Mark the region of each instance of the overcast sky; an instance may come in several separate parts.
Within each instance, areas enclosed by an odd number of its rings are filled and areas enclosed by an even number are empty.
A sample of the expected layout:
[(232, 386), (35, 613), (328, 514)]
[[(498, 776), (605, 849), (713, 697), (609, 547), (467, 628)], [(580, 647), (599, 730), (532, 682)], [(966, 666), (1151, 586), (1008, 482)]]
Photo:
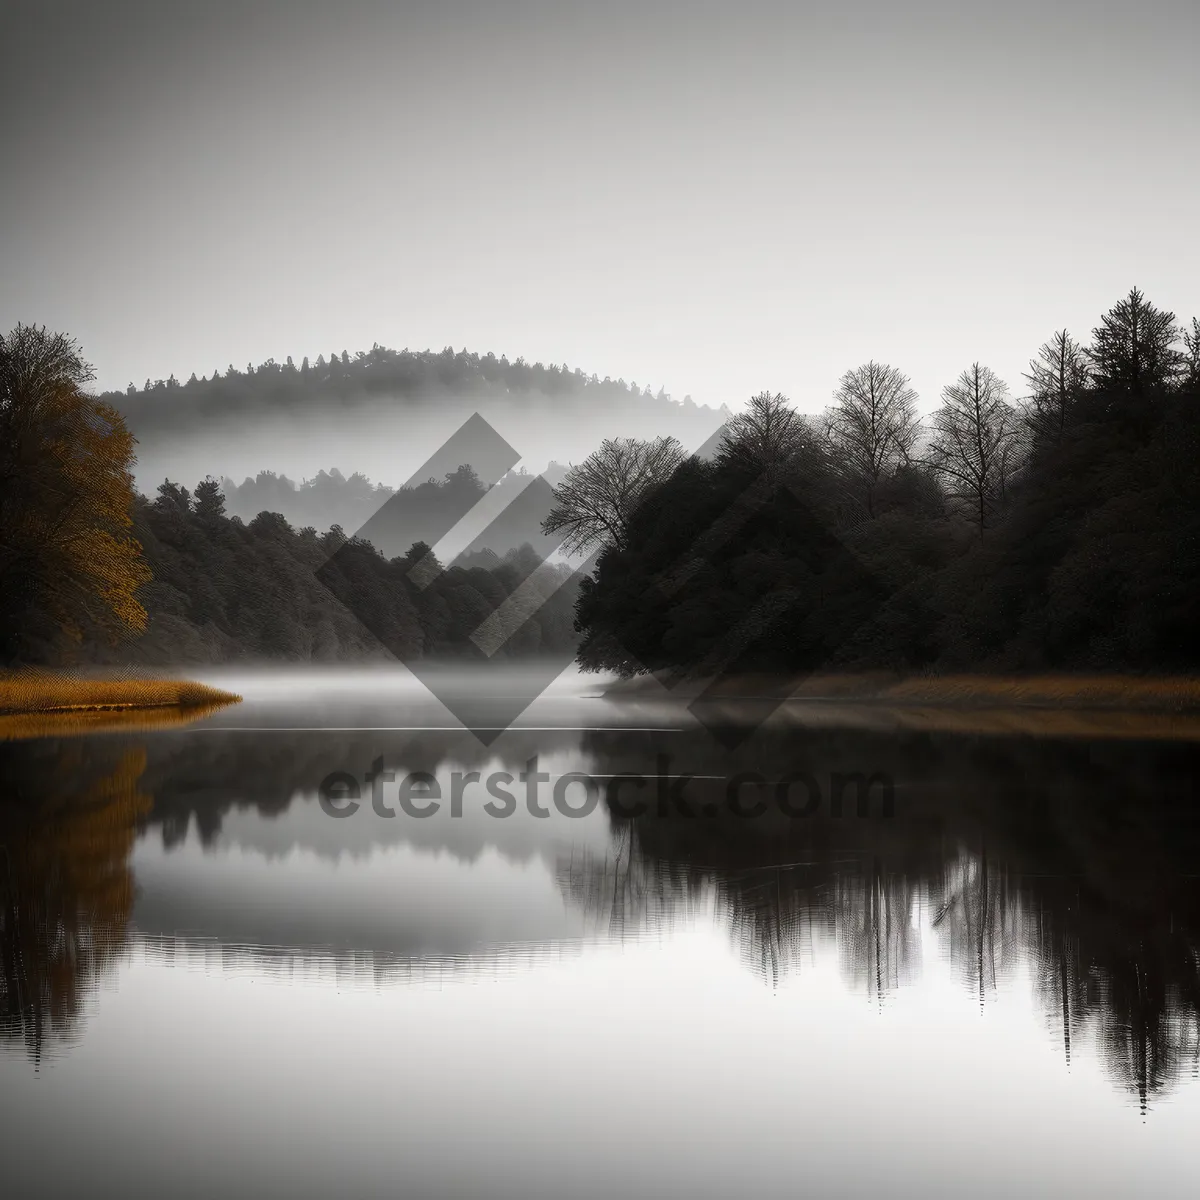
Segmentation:
[(825, 405), (841, 371), (873, 356), (904, 368), (930, 408), (942, 386), (974, 358), (993, 366), (1019, 393), (1021, 371), (1040, 342), (1064, 324), (1081, 335), (1133, 284), (1184, 318), (1200, 311), (1199, 3), (1180, 2), (729, 4), (512, 3), (302, 4), (75, 3), (4, 6), (1, 325), (40, 322), (78, 337), (105, 387), (277, 358), (386, 345), (461, 348), (576, 366), (718, 405), (769, 386), (811, 410)]

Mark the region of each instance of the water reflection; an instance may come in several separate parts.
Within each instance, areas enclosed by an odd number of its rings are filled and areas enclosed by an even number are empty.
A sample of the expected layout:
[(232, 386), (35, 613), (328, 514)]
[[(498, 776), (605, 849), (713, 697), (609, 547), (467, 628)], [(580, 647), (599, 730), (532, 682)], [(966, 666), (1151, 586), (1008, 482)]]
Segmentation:
[(0, 772), (5, 793), (0, 812), (0, 1037), (23, 1042), (32, 1063), (39, 1064), (47, 1044), (74, 1039), (89, 995), (126, 949), (134, 888), (129, 862), (139, 820), (149, 814), (153, 800), (139, 785), (146, 761), (144, 749), (78, 741), (69, 743), (45, 742), (0, 745)]
[(776, 989), (832, 954), (850, 992), (881, 1008), (922, 975), (930, 951), (942, 957), (981, 1010), (1014, 986), (1032, 986), (1047, 1029), (1068, 1064), (1088, 1045), (1142, 1110), (1200, 1064), (1200, 897), (1193, 867), (1200, 841), (1195, 803), (1200, 748), (1179, 742), (1121, 742), (791, 728), (763, 730), (731, 752), (702, 731), (680, 731), (671, 739), (671, 770), (695, 776), (688, 792), (697, 813), (719, 798), (730, 775), (750, 768), (772, 779), (800, 769), (823, 781), (837, 772), (885, 772), (896, 783), (895, 815), (820, 812), (798, 820), (649, 812), (633, 819), (604, 804), (586, 820), (487, 817), (476, 806), (428, 820), (326, 817), (314, 800), (317, 783), (335, 769), (364, 776), (378, 757), (399, 772), (520, 771), (535, 754), (547, 773), (654, 774), (664, 741), (649, 732), (509, 732), (490, 747), (450, 732), (218, 733), (4, 744), (3, 755), (3, 1032), (39, 1063), (48, 1043), (76, 1035), (86, 996), (131, 946), (155, 962), (292, 979), (332, 978), (345, 986), (437, 986), (445, 978), (491, 977), (586, 953), (598, 941), (662, 936), (699, 919), (719, 922), (747, 967)]
[[(626, 856), (589, 867), (605, 880), (571, 881), (572, 896), (611, 909), (623, 929), (634, 915), (654, 921), (671, 892), (679, 905), (693, 905), (704, 886), (712, 887), (743, 957), (772, 984), (802, 964), (816, 942), (834, 944), (850, 987), (879, 1003), (920, 971), (920, 925), (930, 924), (940, 951), (982, 1008), (1005, 982), (1026, 971), (1032, 978), (1047, 1024), (1061, 1040), (1065, 1059), (1084, 1036), (1093, 1036), (1113, 1077), (1137, 1097), (1141, 1108), (1200, 1062), (1200, 892), (1197, 885), (1196, 749), (1155, 743), (1096, 744), (918, 735), (908, 739), (836, 734), (810, 739), (760, 737), (733, 768), (753, 763), (768, 776), (802, 763), (818, 777), (832, 769), (891, 770), (904, 797), (894, 819), (823, 818), (794, 822), (784, 833), (761, 821), (644, 818), (630, 823)], [(635, 743), (619, 735), (592, 740), (592, 752), (627, 771), (639, 768)]]

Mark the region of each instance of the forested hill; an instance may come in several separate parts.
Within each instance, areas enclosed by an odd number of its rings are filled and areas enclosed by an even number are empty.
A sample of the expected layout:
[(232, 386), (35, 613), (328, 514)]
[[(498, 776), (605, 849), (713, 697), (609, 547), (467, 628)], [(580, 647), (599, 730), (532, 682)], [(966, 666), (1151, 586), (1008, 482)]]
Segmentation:
[(542, 567), (542, 558), (527, 545), (500, 556), (484, 551), (460, 555), (424, 587), (414, 585), (409, 570), (431, 552), (421, 541), (389, 560), (367, 541), (348, 537), (338, 528), (322, 534), (311, 528), (294, 529), (277, 513), (263, 512), (247, 523), (228, 516), (218, 484), (206, 480), (194, 492), (166, 482), (153, 500), (136, 497), (132, 525), (151, 575), (137, 594), (148, 615), (144, 633), (108, 651), (92, 646), (87, 652), (118, 660), (158, 664), (242, 660), (338, 661), (397, 657), (406, 662), (424, 658), (480, 660), (481, 654), (470, 638), (505, 600), (521, 589), (507, 640), (493, 653), (503, 658), (570, 653), (577, 641), (572, 622), (577, 585), (569, 566)]
[(687, 448), (702, 445), (728, 414), (621, 379), (603, 378), (564, 366), (459, 351), (396, 351), (375, 345), (370, 351), (280, 363), (273, 360), (241, 370), (231, 365), (206, 377), (159, 380), (102, 397), (123, 413), (138, 442), (138, 482), (149, 491), (165, 478), (196, 480), (211, 472), (236, 480), (265, 470), (306, 478), (333, 464), (359, 471), (394, 488), (473, 412), (480, 412), (536, 471), (553, 459), (568, 461), (584, 458), (605, 436), (675, 435)]
[(543, 399), (578, 409), (595, 406), (689, 411), (698, 408), (689, 396), (677, 402), (660, 389), (657, 393), (621, 379), (615, 381), (561, 365), (536, 363), (446, 349), (440, 352), (390, 349), (378, 346), (351, 356), (348, 351), (295, 364), (290, 356), (283, 365), (272, 359), (241, 371), (232, 365), (207, 377), (192, 376), (185, 384), (171, 377), (103, 396), (122, 411), (132, 427), (149, 436), (162, 429), (176, 430), (181, 414), (199, 420), (232, 417), (243, 419), (328, 405), (331, 400), (353, 406), (357, 401), (384, 396), (408, 405), (418, 405), (441, 393), (487, 400), (502, 394)]
[[(321, 533), (338, 525), (351, 535), (372, 523), (365, 535), (389, 557), (405, 553), (415, 541), (437, 542), (463, 511), (469, 511), (488, 495), (486, 523), (468, 550), (489, 549), (500, 555), (527, 544), (547, 555), (557, 547), (557, 540), (544, 536), (540, 528), (552, 505), (551, 488), (562, 481), (567, 468), (553, 463), (537, 477), (521, 470), (507, 473), (489, 491), (471, 470), (461, 468), (442, 480), (428, 480), (404, 490), (374, 483), (358, 472), (347, 477), (335, 468), (299, 482), (266, 470), (238, 484), (227, 478), (220, 480), (227, 513), (248, 523), (263, 511), (280, 514), (297, 529), (311, 526)], [(438, 521), (441, 513), (452, 514), (450, 521)]]

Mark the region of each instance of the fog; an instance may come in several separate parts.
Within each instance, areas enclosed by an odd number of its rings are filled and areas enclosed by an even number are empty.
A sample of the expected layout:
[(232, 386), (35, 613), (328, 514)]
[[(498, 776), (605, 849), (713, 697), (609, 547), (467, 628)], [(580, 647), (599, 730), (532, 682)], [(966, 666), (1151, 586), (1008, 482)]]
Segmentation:
[(149, 496), (166, 477), (190, 487), (208, 475), (240, 482), (266, 469), (299, 481), (335, 467), (348, 476), (356, 471), (391, 488), (401, 487), (477, 411), (519, 455), (519, 465), (536, 474), (553, 462), (565, 464), (582, 460), (606, 437), (676, 436), (688, 451), (699, 448), (721, 426), (727, 414), (721, 410), (638, 397), (626, 404), (572, 403), (540, 393), (486, 395), (433, 392), (416, 396), (359, 396), (346, 401), (330, 396), (323, 405), (300, 403), (284, 408), (217, 413), (189, 404), (185, 391), (168, 396), (139, 395), (126, 418), (138, 441), (134, 483)]

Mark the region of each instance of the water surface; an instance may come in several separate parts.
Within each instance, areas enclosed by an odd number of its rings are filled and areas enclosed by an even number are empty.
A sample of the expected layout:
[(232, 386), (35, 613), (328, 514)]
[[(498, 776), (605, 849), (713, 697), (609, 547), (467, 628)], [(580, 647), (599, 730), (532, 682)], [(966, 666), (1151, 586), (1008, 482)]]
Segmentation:
[[(1190, 1145), (1200, 1112), (1196, 746), (1182, 739), (1007, 734), (845, 726), (810, 706), (748, 735), (707, 728), (678, 703), (598, 696), (595, 678), (566, 675), (504, 732), (474, 736), (409, 676), (385, 670), (205, 677), (244, 693), (246, 702), (186, 728), (2, 744), (3, 999), (0, 1029), (0, 1146), (14, 1195), (135, 1194), (636, 1196), (825, 1195), (1198, 1194), (1200, 1170)], [(436, 780), (438, 811), (410, 816), (398, 801), (404, 777), (416, 772)], [(481, 726), (507, 681), (494, 673), (476, 680)], [(728, 779), (757, 773), (737, 794), (743, 807), (769, 800), (761, 816), (730, 811)], [(488, 780), (515, 796), (510, 816), (486, 812)], [(338, 772), (358, 783), (358, 810), (331, 816), (352, 801), (328, 783)], [(778, 811), (776, 782), (788, 775), (793, 816)], [(543, 773), (533, 813), (519, 774)], [(379, 784), (377, 813), (367, 774), (380, 768), (396, 778)], [(852, 777), (875, 778), (860, 808)], [(837, 815), (835, 778), (852, 781)], [(631, 817), (627, 798), (646, 798), (646, 812)]]

